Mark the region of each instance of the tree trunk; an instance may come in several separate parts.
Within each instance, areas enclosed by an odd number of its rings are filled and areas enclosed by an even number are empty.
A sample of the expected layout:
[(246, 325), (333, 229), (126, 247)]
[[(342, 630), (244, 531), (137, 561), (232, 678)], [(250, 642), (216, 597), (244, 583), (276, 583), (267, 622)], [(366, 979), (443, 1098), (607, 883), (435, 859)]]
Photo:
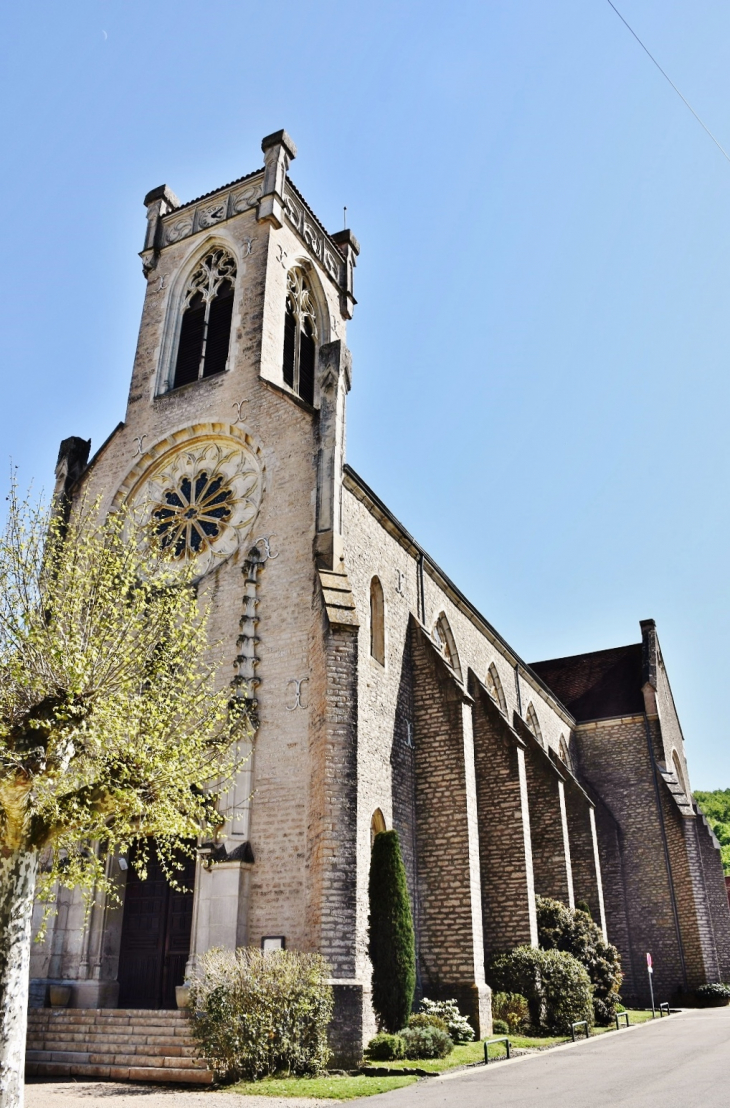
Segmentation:
[(0, 1108), (24, 1108), (24, 1065), (29, 986), (29, 971), (32, 915), (39, 853), (34, 850), (20, 850), (0, 856)]

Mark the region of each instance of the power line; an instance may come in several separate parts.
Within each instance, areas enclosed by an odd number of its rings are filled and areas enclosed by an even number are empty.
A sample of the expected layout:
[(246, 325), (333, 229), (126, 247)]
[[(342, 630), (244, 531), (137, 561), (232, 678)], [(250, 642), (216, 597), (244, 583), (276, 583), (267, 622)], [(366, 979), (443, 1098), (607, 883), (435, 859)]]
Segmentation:
[(721, 152), (726, 159), (730, 162), (730, 157), (723, 147), (696, 112), (659, 63), (616, 7), (611, 0), (607, 0), (608, 3), (657, 68), (677, 94)]

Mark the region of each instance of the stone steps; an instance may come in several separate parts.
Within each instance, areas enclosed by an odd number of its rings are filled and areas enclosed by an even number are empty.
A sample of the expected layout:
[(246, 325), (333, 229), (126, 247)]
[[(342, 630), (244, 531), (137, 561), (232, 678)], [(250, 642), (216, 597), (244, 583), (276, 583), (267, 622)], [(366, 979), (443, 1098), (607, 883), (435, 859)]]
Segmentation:
[(197, 1058), (187, 1013), (179, 1011), (84, 1009), (30, 1009), (29, 1014), (26, 1053), (26, 1072), (28, 1076), (78, 1076), (119, 1080), (210, 1084), (214, 1078), (203, 1062)]

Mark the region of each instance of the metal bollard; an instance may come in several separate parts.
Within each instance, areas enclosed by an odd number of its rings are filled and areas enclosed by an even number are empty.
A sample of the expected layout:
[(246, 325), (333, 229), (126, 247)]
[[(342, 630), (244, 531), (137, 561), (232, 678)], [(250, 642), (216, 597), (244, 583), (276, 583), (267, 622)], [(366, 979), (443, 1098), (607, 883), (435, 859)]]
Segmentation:
[(577, 1041), (576, 1040), (576, 1028), (581, 1027), (581, 1026), (585, 1027), (586, 1038), (590, 1038), (590, 1031), (586, 1020), (581, 1021), (576, 1021), (571, 1025), (572, 1037), (573, 1042)]
[(615, 1013), (616, 1029), (619, 1030), (620, 1028), (620, 1019), (623, 1018), (625, 1019), (625, 1026), (629, 1027), (630, 1025), (628, 1012), (623, 1011), (625, 1012)]
[(485, 1065), (489, 1064), (488, 1047), (493, 1044), (505, 1042), (506, 1048), (506, 1056), (508, 1060), (510, 1057), (510, 1040), (506, 1037), (503, 1037), (490, 1040), (484, 1042), (484, 1059)]

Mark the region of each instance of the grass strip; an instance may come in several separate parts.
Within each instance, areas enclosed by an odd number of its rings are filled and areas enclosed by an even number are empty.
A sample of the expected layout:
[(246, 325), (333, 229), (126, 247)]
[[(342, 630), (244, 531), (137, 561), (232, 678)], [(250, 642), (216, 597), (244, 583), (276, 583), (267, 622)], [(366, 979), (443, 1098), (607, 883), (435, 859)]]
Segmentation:
[(287, 1097), (300, 1097), (345, 1100), (372, 1095), (400, 1088), (415, 1082), (417, 1078), (413, 1076), (386, 1076), (381, 1077), (345, 1076), (267, 1078), (254, 1082), (241, 1082), (222, 1091), (245, 1096), (249, 1095)]

